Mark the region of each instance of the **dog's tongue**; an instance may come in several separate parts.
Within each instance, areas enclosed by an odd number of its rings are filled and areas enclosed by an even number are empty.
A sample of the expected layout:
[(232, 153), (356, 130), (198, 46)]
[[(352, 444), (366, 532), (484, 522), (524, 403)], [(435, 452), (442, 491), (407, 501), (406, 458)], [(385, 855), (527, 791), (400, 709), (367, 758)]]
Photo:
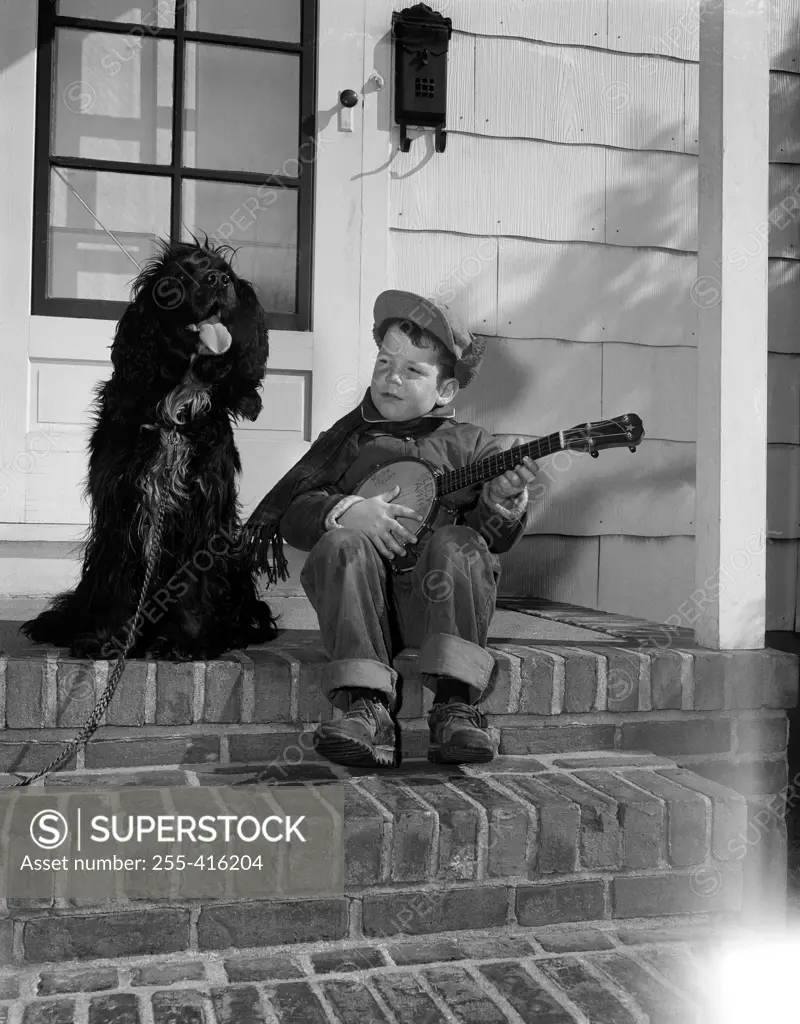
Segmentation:
[(227, 351), (232, 342), (231, 336), (228, 330), (219, 320), (218, 316), (215, 315), (199, 324), (199, 338), (201, 343), (206, 349), (215, 354), (222, 354)]

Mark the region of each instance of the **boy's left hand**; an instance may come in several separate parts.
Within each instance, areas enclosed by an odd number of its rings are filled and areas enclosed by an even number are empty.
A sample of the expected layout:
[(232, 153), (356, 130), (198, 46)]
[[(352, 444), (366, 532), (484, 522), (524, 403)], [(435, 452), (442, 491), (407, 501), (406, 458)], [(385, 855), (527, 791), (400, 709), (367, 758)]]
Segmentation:
[(493, 479), (489, 486), (489, 500), (501, 504), (505, 504), (509, 501), (518, 497), (535, 479), (539, 472), (539, 468), (535, 461), (529, 457), (525, 457), (522, 464), (518, 465)]

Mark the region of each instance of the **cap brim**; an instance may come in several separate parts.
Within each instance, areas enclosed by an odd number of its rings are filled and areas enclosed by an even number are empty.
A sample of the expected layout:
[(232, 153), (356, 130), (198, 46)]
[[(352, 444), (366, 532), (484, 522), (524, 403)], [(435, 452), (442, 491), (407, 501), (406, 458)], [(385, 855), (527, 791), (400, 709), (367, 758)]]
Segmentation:
[(435, 305), (418, 294), (399, 290), (387, 290), (379, 295), (374, 306), (374, 322), (377, 327), (391, 319), (406, 319), (440, 339), (450, 351), (455, 354), (456, 344), (451, 326), (447, 318)]

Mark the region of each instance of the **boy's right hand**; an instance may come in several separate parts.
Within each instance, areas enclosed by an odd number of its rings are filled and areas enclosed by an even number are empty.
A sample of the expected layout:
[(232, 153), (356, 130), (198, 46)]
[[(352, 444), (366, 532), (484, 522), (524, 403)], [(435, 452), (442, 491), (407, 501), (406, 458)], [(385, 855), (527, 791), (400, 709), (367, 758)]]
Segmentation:
[(416, 543), (417, 537), (400, 524), (395, 517), (399, 516), (424, 522), (424, 517), (409, 507), (391, 502), (392, 498), (397, 496), (400, 490), (400, 486), (396, 486), (389, 491), (355, 503), (337, 520), (342, 527), (359, 530), (368, 537), (381, 555), (389, 559), (405, 554), (405, 543)]

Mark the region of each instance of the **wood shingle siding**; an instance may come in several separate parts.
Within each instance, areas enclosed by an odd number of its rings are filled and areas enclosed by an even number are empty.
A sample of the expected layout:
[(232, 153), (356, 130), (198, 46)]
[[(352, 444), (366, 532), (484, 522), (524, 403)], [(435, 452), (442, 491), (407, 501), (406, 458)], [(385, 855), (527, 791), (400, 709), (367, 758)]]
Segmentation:
[[(664, 620), (694, 592), (694, 444), (697, 410), (695, 364), (697, 302), (713, 301), (713, 282), (695, 283), (697, 275), (698, 66), (699, 6), (697, 0), (429, 0), (430, 5), (452, 19), (447, 151), (436, 155), (430, 137), (416, 139), (409, 154), (395, 154), (390, 196), (389, 286), (406, 287), (452, 302), (479, 332), (491, 337), (483, 376), (457, 400), (460, 414), (498, 432), (544, 433), (579, 422), (637, 411), (648, 435), (635, 457), (622, 450), (575, 462), (567, 472), (554, 471), (521, 546), (505, 564), (504, 589)], [(800, 0), (772, 0), (770, 131), (770, 202), (773, 224), (754, 225), (746, 251), (769, 245), (769, 464), (768, 629), (790, 628), (795, 622), (800, 531), (800, 41)], [(748, 253), (733, 252), (724, 272), (735, 277)]]

